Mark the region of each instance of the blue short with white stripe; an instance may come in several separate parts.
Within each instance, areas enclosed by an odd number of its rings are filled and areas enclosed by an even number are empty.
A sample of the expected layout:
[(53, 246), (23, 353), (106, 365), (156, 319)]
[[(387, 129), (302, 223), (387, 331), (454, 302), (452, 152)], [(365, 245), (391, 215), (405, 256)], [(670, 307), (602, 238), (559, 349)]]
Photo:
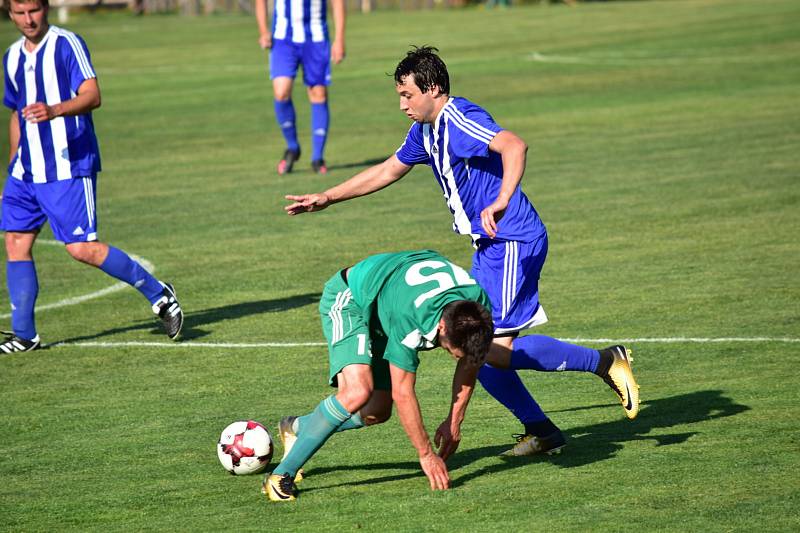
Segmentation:
[(294, 79), (297, 73), (298, 67), (302, 65), (304, 84), (309, 87), (318, 86), (328, 86), (331, 82), (330, 45), (329, 41), (297, 43), (284, 40), (274, 40), (270, 53), (270, 80), (279, 77), (288, 77)]
[(97, 241), (97, 221), (95, 207), (96, 196), (95, 187), (97, 179), (93, 176), (40, 183), (27, 182), (8, 176), (3, 192), (0, 226), (4, 231), (38, 231), (48, 220), (56, 239), (66, 244), (78, 242)]
[(508, 335), (547, 322), (547, 317), (539, 303), (538, 286), (539, 277), (547, 255), (548, 242), (546, 233), (531, 242), (507, 241), (484, 239), (477, 240), (477, 249), (473, 257), (472, 275), (487, 293), (491, 301), (495, 335)]

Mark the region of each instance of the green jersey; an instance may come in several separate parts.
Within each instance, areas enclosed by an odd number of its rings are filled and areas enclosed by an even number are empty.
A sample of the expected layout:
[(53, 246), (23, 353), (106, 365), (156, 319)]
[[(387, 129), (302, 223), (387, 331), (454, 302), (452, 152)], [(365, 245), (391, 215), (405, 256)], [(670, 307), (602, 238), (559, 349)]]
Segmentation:
[(419, 364), (418, 351), (434, 348), (438, 325), (444, 307), (449, 303), (460, 300), (476, 301), (490, 310), (491, 306), (488, 296), (472, 277), (464, 270), (437, 253), (429, 250), (421, 250), (374, 255), (358, 263), (349, 270), (347, 283), (352, 293), (352, 298), (362, 309), (370, 324), (370, 330), (385, 336), (387, 340), (383, 358), (395, 366), (410, 372), (415, 372)]

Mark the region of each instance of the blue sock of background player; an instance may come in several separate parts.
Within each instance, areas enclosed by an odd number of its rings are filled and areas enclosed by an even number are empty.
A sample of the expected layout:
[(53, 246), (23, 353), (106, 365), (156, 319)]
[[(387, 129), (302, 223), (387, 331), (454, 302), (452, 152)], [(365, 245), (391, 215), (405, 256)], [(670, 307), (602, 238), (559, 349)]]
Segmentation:
[(320, 103), (312, 103), (311, 108), (312, 151), (311, 161), (320, 161), (324, 159), (323, 155), (329, 126), (329, 113), (327, 101)]
[(296, 115), (292, 100), (291, 99), (283, 101), (274, 100), (274, 109), (277, 122), (286, 141), (288, 149), (297, 152), (301, 151), (297, 140), (296, 123)]
[[(39, 289), (34, 261), (7, 261), (7, 282), (12, 308), (11, 326), (16, 336), (26, 340), (32, 340), (36, 335), (34, 308)], [(103, 272), (132, 286), (145, 296), (152, 305), (161, 298), (163, 293), (163, 287), (160, 282), (149, 273), (137, 262), (132, 259), (124, 252), (109, 245), (107, 258), (99, 267)]]
[(39, 288), (34, 261), (7, 261), (7, 283), (12, 310), (11, 317), (11, 324), (13, 332), (19, 337), (25, 340), (33, 340), (36, 336), (36, 332), (34, 316), (34, 307)]

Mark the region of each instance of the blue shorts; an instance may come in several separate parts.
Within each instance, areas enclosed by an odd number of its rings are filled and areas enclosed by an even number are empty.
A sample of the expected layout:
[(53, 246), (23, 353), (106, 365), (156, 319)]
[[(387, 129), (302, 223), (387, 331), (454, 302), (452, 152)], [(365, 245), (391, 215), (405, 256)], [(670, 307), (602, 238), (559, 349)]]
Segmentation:
[(492, 303), (492, 312), (496, 336), (509, 335), (546, 322), (547, 318), (539, 302), (538, 285), (540, 274), (546, 258), (548, 246), (547, 234), (532, 242), (504, 241), (481, 239), (477, 241), (477, 249), (474, 255), (471, 274), (487, 293)]
[(321, 85), (326, 86), (330, 85), (331, 79), (330, 54), (330, 45), (328, 41), (316, 42), (295, 43), (284, 40), (274, 40), (270, 53), (270, 80), (279, 77), (287, 77), (295, 79), (298, 67), (302, 64), (304, 84), (309, 87)]
[(9, 176), (6, 181), (2, 199), (2, 214), (0, 218), (0, 227), (5, 231), (38, 231), (48, 220), (56, 239), (65, 243), (96, 241), (97, 235), (95, 203), (96, 197), (95, 189), (96, 176), (78, 178), (42, 183), (25, 182)]

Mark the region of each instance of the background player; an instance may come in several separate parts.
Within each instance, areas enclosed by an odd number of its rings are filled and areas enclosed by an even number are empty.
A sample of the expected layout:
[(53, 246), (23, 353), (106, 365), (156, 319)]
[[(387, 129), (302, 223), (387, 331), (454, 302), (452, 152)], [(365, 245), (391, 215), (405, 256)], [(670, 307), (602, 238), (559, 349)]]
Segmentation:
[(312, 169), (318, 173), (327, 173), (327, 168), (324, 159), (324, 151), (329, 125), (329, 116), (327, 87), (331, 79), (330, 61), (339, 64), (345, 57), (345, 21), (346, 13), (344, 0), (331, 0), (335, 29), (333, 44), (329, 43), (326, 0), (311, 0), (300, 2), (285, 0), (275, 0), (271, 33), (268, 27), (267, 0), (255, 0), (255, 10), (259, 33), (259, 43), (262, 48), (270, 48), (270, 77), (273, 84), (275, 116), (287, 144), (285, 152), (277, 167), (278, 174), (289, 173), (302, 152), (297, 138), (295, 109), (291, 98), (294, 80), (299, 66), (303, 67), (303, 78), (311, 108), (311, 161)]
[(48, 219), (56, 239), (65, 243), (67, 252), (78, 261), (94, 266), (138, 289), (152, 305), (153, 310), (161, 319), (170, 338), (176, 339), (182, 327), (183, 314), (172, 286), (159, 282), (123, 251), (98, 241), (95, 206), (97, 174), (100, 170), (100, 155), (90, 112), (101, 105), (100, 91), (87, 47), (79, 35), (48, 24), (48, 0), (11, 0), (9, 15), (23, 36), (8, 49), (3, 58), (5, 90), (3, 103), (12, 110), (9, 121), (10, 155), (9, 171), (2, 197), (2, 228), (5, 232), (5, 247), (7, 255), (7, 280), (12, 310), (12, 333), (7, 333), (0, 347), (2, 353), (35, 350), (40, 344), (34, 321), (34, 308), (38, 292), (38, 280), (31, 250), (42, 226)]
[(539, 303), (538, 282), (548, 249), (546, 228), (520, 186), (526, 163), (527, 144), (515, 134), (498, 126), (485, 110), (466, 99), (449, 95), (449, 73), (433, 47), (413, 48), (398, 65), (394, 75), (401, 111), (414, 121), (401, 147), (385, 161), (322, 193), (285, 196), (294, 202), (285, 208), (289, 215), (322, 210), (331, 204), (372, 193), (402, 178), (417, 164), (429, 164), (454, 218), (454, 232), (470, 236), (475, 247), (471, 274), (490, 295), (496, 336), (491, 358), (498, 366), (483, 365), (479, 376), (480, 382), (489, 393), (509, 409), (524, 424), (524, 432), (516, 436), (518, 442), (507, 454), (558, 453), (565, 443), (563, 435), (533, 399), (514, 370), (521, 369), (593, 372), (606, 381), (617, 394), (628, 417), (635, 418), (639, 407), (639, 393), (629, 363), (629, 351), (623, 346), (613, 346), (600, 351), (559, 341), (550, 337), (533, 335), (517, 338), (519, 331), (547, 322), (547, 316)]
[[(313, 412), (301, 417), (286, 417), (281, 421), (280, 430), (285, 452), (281, 463), (264, 479), (263, 490), (272, 501), (293, 501), (296, 495), (295, 478), (303, 464), (336, 432), (382, 423), (389, 419), (394, 402), (401, 422), (418, 455), (421, 466), (434, 490), (448, 489), (449, 477), (444, 461), (456, 450), (460, 441), (460, 429), (474, 385), (478, 368), (483, 362), (492, 340), (492, 326), (488, 297), (478, 284), (463, 270), (435, 252), (424, 250), (371, 256), (352, 267), (338, 272), (326, 283), (319, 306), (324, 334), (328, 342), (330, 367), (329, 382), (339, 390), (321, 402)], [(439, 456), (434, 452), (425, 429), (415, 391), (416, 373), (419, 362), (418, 351), (441, 346), (457, 360), (450, 413), (435, 434), (434, 442), (439, 448)]]

